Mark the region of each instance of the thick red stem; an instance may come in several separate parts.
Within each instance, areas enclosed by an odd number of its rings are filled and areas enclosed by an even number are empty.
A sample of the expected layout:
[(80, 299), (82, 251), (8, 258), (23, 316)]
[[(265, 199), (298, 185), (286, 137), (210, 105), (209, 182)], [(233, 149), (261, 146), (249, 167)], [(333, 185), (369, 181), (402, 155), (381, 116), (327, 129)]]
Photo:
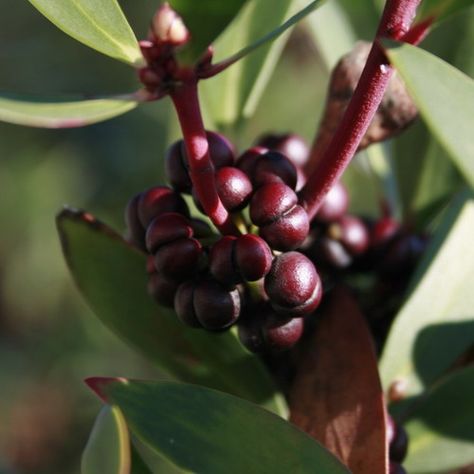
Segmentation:
[(341, 121), (323, 157), (300, 193), (300, 202), (306, 210), (311, 220), (315, 216), (327, 192), (340, 177), (354, 155), (383, 97), (384, 92), (393, 71), (378, 40), (384, 37), (396, 40), (400, 40), (408, 32), (415, 15), (417, 7), (421, 0), (388, 0), (386, 4), (372, 48), (357, 86)]
[(240, 235), (229, 214), (223, 205), (217, 193), (214, 174), (214, 167), (210, 157), (208, 142), (201, 114), (198, 97), (197, 81), (194, 77), (173, 88), (170, 94), (177, 112), (183, 135), (187, 153), (190, 176), (197, 197), (207, 215), (223, 234)]

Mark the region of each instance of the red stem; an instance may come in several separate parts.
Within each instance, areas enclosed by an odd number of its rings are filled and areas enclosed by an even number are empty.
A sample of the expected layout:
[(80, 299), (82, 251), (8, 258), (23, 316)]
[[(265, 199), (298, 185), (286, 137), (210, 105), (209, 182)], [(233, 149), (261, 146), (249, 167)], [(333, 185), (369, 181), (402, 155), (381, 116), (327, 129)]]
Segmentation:
[(350, 102), (338, 127), (323, 157), (300, 193), (300, 202), (306, 210), (311, 220), (315, 216), (326, 194), (340, 177), (354, 155), (375, 114), (380, 103), (393, 71), (378, 40), (384, 37), (396, 40), (401, 40), (408, 31), (416, 12), (416, 8), (422, 0), (387, 0), (377, 33), (362, 74)]
[(197, 82), (196, 78), (190, 78), (174, 88), (170, 94), (177, 112), (182, 131), (187, 152), (190, 176), (197, 197), (206, 213), (222, 234), (240, 235), (229, 214), (223, 205), (217, 193), (214, 174), (214, 167), (210, 157), (208, 142), (200, 109), (197, 87)]

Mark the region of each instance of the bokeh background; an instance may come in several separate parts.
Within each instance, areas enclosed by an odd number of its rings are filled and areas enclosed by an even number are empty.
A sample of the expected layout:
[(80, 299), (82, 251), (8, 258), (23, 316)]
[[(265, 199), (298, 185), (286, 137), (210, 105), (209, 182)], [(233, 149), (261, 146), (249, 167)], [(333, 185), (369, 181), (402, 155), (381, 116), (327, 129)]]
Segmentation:
[[(87, 209), (118, 230), (123, 230), (123, 208), (132, 194), (164, 181), (162, 163), (165, 148), (178, 134), (176, 121), (167, 99), (104, 123), (74, 130), (41, 130), (0, 123), (0, 473), (79, 473), (80, 453), (100, 404), (83, 385), (82, 380), (89, 375), (117, 375), (135, 377), (160, 377), (159, 373), (102, 326), (80, 298), (64, 265), (53, 219), (64, 204)], [(132, 70), (76, 42), (54, 27), (26, 1), (0, 0), (0, 91), (25, 92), (42, 95), (120, 93), (137, 89), (138, 83)], [(254, 117), (236, 130), (227, 130), (241, 150), (266, 131), (296, 131), (310, 141), (323, 105), (328, 73), (326, 54), (315, 45), (303, 25), (290, 38)], [(474, 16), (471, 12), (452, 19), (434, 32), (424, 46), (469, 73), (474, 71), (472, 49)], [(356, 37), (369, 40), (373, 35), (381, 3), (374, 0), (357, 1), (339, 1), (341, 21), (349, 20)], [(420, 157), (427, 154), (427, 134), (422, 124), (418, 124), (391, 148), (396, 171), (407, 166), (418, 167), (424, 165)], [(374, 197), (378, 183), (356, 162), (350, 175), (354, 206), (367, 213), (376, 212)], [(145, 38), (148, 22), (158, 3), (150, 0), (121, 0), (121, 4), (138, 37)], [(402, 182), (401, 196), (405, 203), (413, 200), (414, 184), (406, 176)], [(450, 165), (442, 178), (453, 184), (460, 178)], [(327, 36), (327, 41), (338, 52), (338, 37)], [(444, 153), (438, 149), (429, 152), (442, 161)]]

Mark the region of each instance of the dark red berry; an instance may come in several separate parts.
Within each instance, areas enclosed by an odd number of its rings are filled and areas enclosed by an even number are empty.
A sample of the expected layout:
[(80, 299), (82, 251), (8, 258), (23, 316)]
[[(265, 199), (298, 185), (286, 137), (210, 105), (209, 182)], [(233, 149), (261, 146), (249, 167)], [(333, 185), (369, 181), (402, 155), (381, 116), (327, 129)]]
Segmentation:
[(211, 159), (214, 165), (216, 170), (226, 166), (233, 166), (235, 158), (235, 149), (232, 143), (223, 135), (219, 133), (211, 131), (206, 131), (209, 147), (209, 151)]
[(255, 192), (250, 202), (250, 218), (255, 225), (260, 226), (268, 224), (276, 220), (285, 213), (293, 208), (297, 203), (297, 196), (295, 192), (283, 183), (270, 183), (263, 186)]
[(263, 147), (253, 147), (244, 152), (238, 159), (235, 165), (241, 170), (249, 177), (253, 176), (256, 164), (259, 157), (264, 154), (269, 150)]
[(185, 324), (191, 327), (198, 328), (202, 327), (196, 316), (194, 308), (194, 293), (197, 282), (193, 280), (190, 280), (183, 283), (178, 287), (174, 300), (174, 308), (179, 319)]
[(194, 236), (197, 238), (204, 238), (211, 237), (215, 235), (211, 227), (208, 223), (201, 219), (195, 218), (191, 218), (190, 220), (193, 231)]
[(252, 194), (252, 183), (245, 173), (236, 167), (223, 167), (216, 172), (215, 176), (217, 191), (225, 208), (231, 212), (237, 211), (243, 209), (247, 204)]
[(185, 202), (181, 196), (170, 188), (165, 186), (156, 186), (142, 193), (137, 206), (138, 214), (140, 221), (144, 228), (147, 228), (152, 220), (159, 215), (170, 212), (174, 212), (188, 216), (189, 212)]
[(353, 256), (357, 256), (363, 254), (368, 249), (369, 243), (369, 234), (367, 228), (362, 220), (350, 215), (343, 215), (340, 219), (329, 226), (328, 233), (329, 237), (340, 242), (348, 253)]
[(370, 242), (371, 246), (375, 248), (379, 248), (384, 245), (385, 245), (395, 237), (399, 233), (400, 229), (400, 223), (394, 219), (390, 217), (382, 217), (375, 223), (371, 229), (370, 236)]
[(129, 201), (126, 208), (125, 213), (125, 220), (127, 228), (127, 239), (134, 245), (142, 250), (146, 250), (145, 241), (145, 229), (141, 223), (138, 214), (138, 204), (141, 197), (141, 192), (132, 197)]
[(191, 238), (193, 235), (193, 230), (190, 221), (181, 214), (175, 213), (164, 213), (153, 219), (148, 227), (146, 234), (146, 245), (149, 252), (153, 253), (161, 246), (183, 238)]
[(336, 269), (343, 269), (348, 267), (352, 264), (353, 260), (351, 256), (342, 244), (338, 241), (325, 236), (323, 236), (316, 240), (310, 253), (317, 262), (321, 262)]
[(148, 292), (155, 300), (159, 304), (168, 307), (173, 307), (174, 303), (174, 299), (175, 295), (180, 283), (174, 280), (167, 278), (162, 274), (155, 272), (149, 276), (148, 287)]
[(297, 167), (297, 182), (295, 190), (298, 192), (303, 188), (307, 181), (307, 177), (305, 171), (301, 168)]
[(241, 277), (234, 263), (234, 245), (237, 239), (235, 236), (224, 236), (214, 244), (209, 255), (209, 270), (216, 280), (228, 285), (232, 285), (241, 281)]
[(310, 313), (316, 308), (320, 301), (322, 293), (322, 285), (318, 274), (312, 262), (305, 256), (298, 252), (292, 251), (280, 255), (273, 260), (272, 267), (270, 271), (265, 278), (265, 290), (270, 299), (270, 302), (275, 311), (286, 317), (300, 316)]
[(263, 277), (270, 271), (272, 262), (272, 254), (270, 249), (266, 242), (258, 236), (250, 234), (246, 234), (238, 237), (235, 243), (234, 261), (243, 279), (247, 281), (256, 281)]
[(219, 281), (228, 285), (234, 284), (245, 281), (255, 281), (265, 276), (271, 268), (272, 256), (271, 251), (266, 242), (259, 237), (251, 234), (247, 234), (238, 237), (228, 236), (224, 236), (212, 247), (209, 258), (209, 265), (211, 274)]
[(178, 140), (169, 147), (165, 156), (165, 172), (168, 180), (173, 188), (178, 191), (189, 193), (192, 187), (192, 183), (190, 177), (185, 156), (184, 141), (182, 140)]
[(253, 183), (256, 188), (269, 183), (282, 182), (294, 190), (297, 182), (297, 173), (296, 168), (292, 162), (288, 158), (278, 151), (268, 151), (257, 158), (253, 172), (253, 173), (250, 177)]
[(258, 140), (258, 145), (265, 147), (271, 150), (276, 150), (282, 153), (290, 159), (295, 166), (299, 167), (303, 167), (307, 162), (309, 155), (309, 149), (303, 138), (295, 134), (269, 134), (262, 137)]
[(329, 223), (342, 217), (347, 211), (349, 203), (349, 199), (347, 190), (341, 182), (337, 182), (330, 190), (327, 194), (315, 218), (317, 221)]
[(221, 330), (227, 328), (237, 321), (240, 314), (241, 304), (241, 300), (239, 292), (236, 288), (230, 290), (221, 284), (214, 280), (205, 280), (198, 283), (194, 290), (193, 301), (195, 313), (198, 320), (205, 329), (212, 330)]
[(276, 250), (285, 251), (296, 249), (303, 243), (307, 236), (310, 228), (309, 219), (305, 210), (300, 205), (295, 205), (293, 208), (285, 213), (273, 222), (261, 227), (260, 232), (261, 237), (265, 239), (272, 248)]
[(395, 423), (393, 433), (393, 437), (391, 440), (389, 437), (389, 456), (390, 460), (400, 463), (405, 459), (407, 453), (408, 445), (408, 436), (405, 430), (401, 424)]
[(193, 238), (183, 238), (164, 245), (160, 247), (155, 254), (155, 266), (158, 273), (163, 273), (166, 277), (182, 281), (196, 273), (198, 269), (202, 253), (202, 247), (199, 241)]
[(274, 352), (278, 352), (287, 350), (294, 346), (300, 339), (303, 333), (304, 327), (304, 321), (301, 317), (296, 317), (285, 322), (281, 322), (274, 321), (263, 326), (262, 331), (265, 344), (269, 351)]

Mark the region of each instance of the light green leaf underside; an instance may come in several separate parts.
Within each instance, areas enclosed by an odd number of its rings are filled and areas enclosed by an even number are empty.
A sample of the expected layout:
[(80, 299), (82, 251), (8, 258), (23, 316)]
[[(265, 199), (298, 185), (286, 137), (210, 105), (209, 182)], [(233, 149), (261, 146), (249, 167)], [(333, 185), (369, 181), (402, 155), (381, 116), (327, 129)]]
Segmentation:
[(474, 129), (474, 81), (464, 74), (439, 58), (423, 50), (407, 44), (402, 45), (386, 42), (388, 56), (402, 77), (424, 120), (434, 136), (441, 144), (453, 160), (471, 186), (474, 186), (474, 141), (471, 134)]
[(406, 395), (417, 395), (432, 384), (474, 341), (474, 293), (472, 285), (474, 278), (474, 248), (472, 244), (472, 234), (474, 227), (474, 200), (465, 193), (454, 203), (444, 217), (438, 228), (413, 280), (412, 292), (397, 316), (391, 329), (380, 363), (381, 374), (384, 387), (388, 388), (394, 380), (404, 381)]
[(265, 368), (258, 358), (244, 349), (232, 331), (216, 334), (188, 327), (179, 321), (174, 311), (157, 305), (147, 293), (146, 256), (128, 245), (118, 234), (89, 215), (79, 211), (65, 210), (58, 218), (57, 222), (67, 263), (78, 286), (89, 305), (103, 323), (125, 341), (175, 378), (185, 381), (218, 388), (261, 404), (283, 416), (287, 414), (286, 405)]
[(60, 29), (78, 41), (108, 56), (137, 67), (142, 66), (144, 62), (137, 40), (129, 24), (116, 0), (29, 0), (41, 13)]
[(473, 408), (474, 392), (474, 367), (470, 366), (452, 375), (441, 384), (432, 390), (421, 404), (418, 409), (405, 425), (410, 439), (408, 455), (403, 464), (409, 474), (442, 473), (451, 471), (474, 462), (474, 412)]
[(297, 0), (277, 0), (270, 2), (263, 0), (254, 0), (246, 5), (230, 25), (215, 43), (215, 62), (226, 61), (240, 58), (237, 63), (224, 72), (213, 78), (205, 81), (202, 85), (203, 96), (206, 103), (206, 109), (212, 120), (220, 126), (233, 125), (241, 119), (250, 117), (254, 112), (269, 80), (288, 37), (290, 28), (298, 21), (318, 7), (323, 1), (305, 2), (305, 8), (298, 11), (300, 4)]
[(97, 417), (86, 446), (82, 456), (81, 469), (81, 474), (127, 474), (130, 472), (131, 460), (130, 443), (127, 426), (122, 414), (118, 408), (107, 405), (102, 408)]
[(310, 437), (279, 417), (249, 402), (214, 390), (192, 385), (163, 382), (118, 381), (109, 383), (102, 388), (110, 400), (121, 408), (131, 431), (152, 449), (164, 456), (186, 471), (210, 474), (224, 473), (271, 473), (275, 474), (306, 473), (342, 474), (350, 472), (336, 458)]
[(80, 127), (109, 119), (122, 114), (135, 108), (139, 102), (126, 98), (113, 97), (106, 99), (101, 99), (66, 101), (46, 101), (42, 102), (13, 97), (8, 95), (0, 95), (0, 121), (35, 127), (52, 128), (65, 128)]

